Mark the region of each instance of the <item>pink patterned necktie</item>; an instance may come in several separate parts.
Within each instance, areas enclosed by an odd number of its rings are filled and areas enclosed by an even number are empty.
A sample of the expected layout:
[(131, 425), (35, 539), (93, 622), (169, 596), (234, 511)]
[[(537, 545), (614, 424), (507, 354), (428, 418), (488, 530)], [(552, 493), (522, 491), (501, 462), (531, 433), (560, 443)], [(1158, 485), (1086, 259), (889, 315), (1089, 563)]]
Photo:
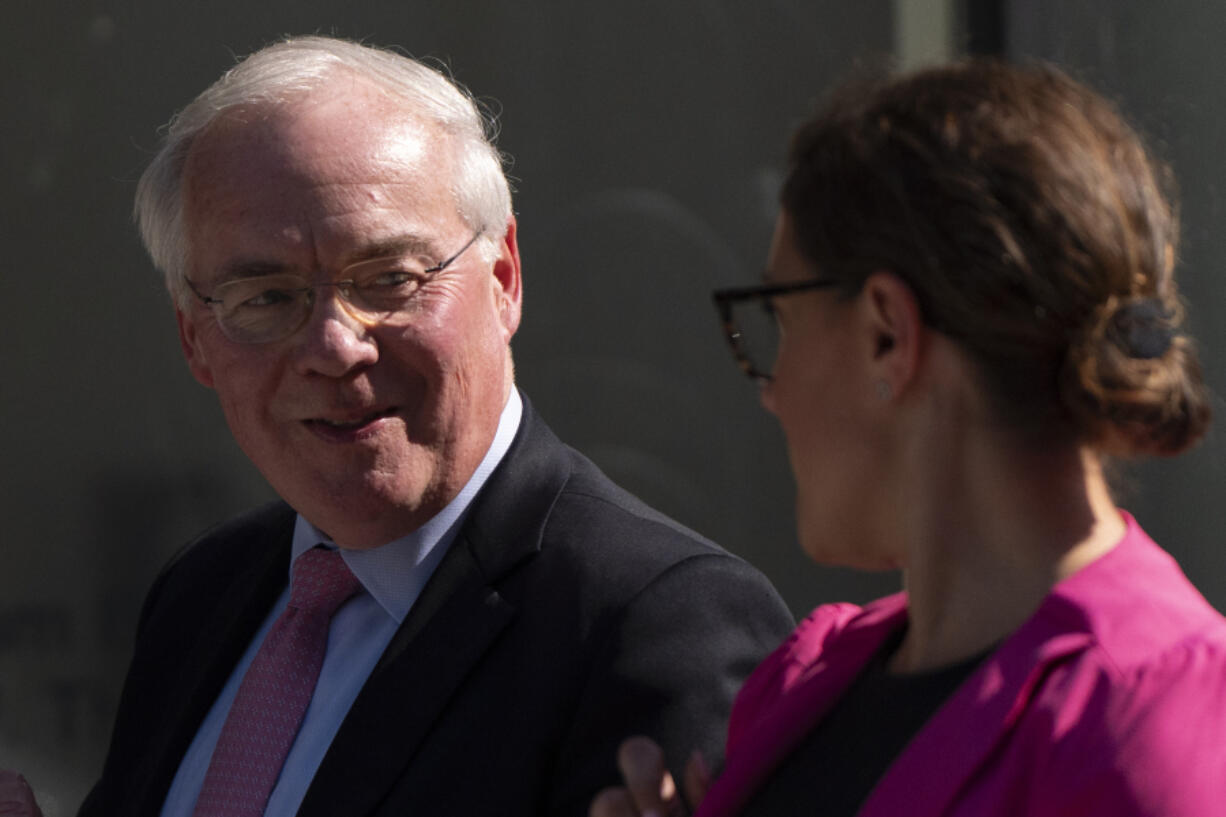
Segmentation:
[(214, 750), (194, 812), (194, 817), (261, 817), (314, 691), (323, 661), (331, 616), (362, 587), (346, 566), (339, 552), (316, 547), (300, 555), (294, 563), (291, 596), (287, 607), (272, 626), (242, 680)]

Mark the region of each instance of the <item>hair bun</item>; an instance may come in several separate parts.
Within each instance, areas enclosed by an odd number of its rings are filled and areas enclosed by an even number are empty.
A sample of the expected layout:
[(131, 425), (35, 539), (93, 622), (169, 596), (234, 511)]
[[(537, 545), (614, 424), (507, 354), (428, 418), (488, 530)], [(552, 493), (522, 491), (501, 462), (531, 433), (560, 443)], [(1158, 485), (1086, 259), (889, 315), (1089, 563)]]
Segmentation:
[(1109, 321), (1106, 332), (1108, 338), (1129, 358), (1148, 360), (1159, 358), (1166, 354), (1176, 334), (1173, 324), (1176, 315), (1155, 298), (1148, 298), (1129, 303), (1119, 307)]
[(1186, 449), (1206, 432), (1211, 416), (1210, 399), (1204, 386), (1198, 359), (1192, 341), (1177, 329), (1182, 317), (1178, 303), (1153, 296), (1124, 301), (1110, 298), (1089, 322), (1078, 340), (1070, 345), (1061, 378), (1064, 401), (1085, 438), (1094, 441), (1101, 451), (1118, 456), (1171, 455)]

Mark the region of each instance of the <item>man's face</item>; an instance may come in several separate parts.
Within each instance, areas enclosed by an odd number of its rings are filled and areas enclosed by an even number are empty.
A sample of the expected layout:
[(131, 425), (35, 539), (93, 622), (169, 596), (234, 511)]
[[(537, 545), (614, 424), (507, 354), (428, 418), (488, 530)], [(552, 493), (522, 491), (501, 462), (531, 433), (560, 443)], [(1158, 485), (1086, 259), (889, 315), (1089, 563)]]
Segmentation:
[[(345, 548), (372, 548), (412, 531), (437, 512), (463, 487), (488, 448), (513, 381), (509, 345), (520, 316), (520, 267), (513, 219), (496, 261), (488, 264), (476, 245), (417, 291), (409, 319), (369, 326), (346, 311), (334, 287), (319, 288), (309, 321), (287, 339), (256, 345), (235, 343), (222, 333), (210, 308), (196, 301), (178, 316), (184, 353), (197, 380), (216, 391), (235, 440), (283, 498)], [(205, 296), (234, 276), (290, 271), (316, 283), (333, 280), (353, 261), (405, 247), (428, 267), (456, 253), (473, 234), (457, 213), (450, 151), (434, 129), (409, 116), (361, 81), (337, 81), (287, 108), (245, 111), (213, 124), (193, 145), (184, 174), (185, 217), (190, 245), (189, 277)]]

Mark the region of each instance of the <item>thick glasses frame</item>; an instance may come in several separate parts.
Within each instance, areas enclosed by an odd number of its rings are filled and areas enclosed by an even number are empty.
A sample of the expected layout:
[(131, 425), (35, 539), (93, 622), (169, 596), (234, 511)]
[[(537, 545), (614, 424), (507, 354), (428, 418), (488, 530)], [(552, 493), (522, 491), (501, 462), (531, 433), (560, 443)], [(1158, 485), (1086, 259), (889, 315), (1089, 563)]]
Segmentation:
[[(221, 311), (224, 300), (203, 294), (189, 277), (184, 279), (192, 293), (204, 304), (212, 309), (219, 326), (227, 337), (236, 342), (250, 345), (275, 342), (291, 336), (307, 323), (313, 310), (315, 292), (321, 288), (333, 287), (349, 306), (365, 311), (358, 305), (353, 303), (351, 294), (357, 284), (354, 278), (308, 284), (302, 279), (304, 285), (286, 290), (286, 292), (295, 296), (308, 295), (308, 306), (297, 323), (268, 337), (254, 340), (232, 334)], [(421, 276), (431, 276), (446, 269), (459, 259), (486, 232), (483, 226), (454, 254), (442, 261), (421, 271)], [(371, 261), (362, 261), (358, 264), (367, 264)]]
[(733, 312), (737, 304), (749, 301), (760, 301), (767, 313), (773, 316), (774, 311), (771, 298), (836, 286), (841, 282), (829, 279), (812, 278), (794, 282), (725, 288), (713, 291), (712, 295), (727, 341), (738, 366), (750, 378), (762, 383), (770, 381), (773, 377), (772, 373), (759, 368), (753, 360), (746, 345), (743, 331), (736, 323)]

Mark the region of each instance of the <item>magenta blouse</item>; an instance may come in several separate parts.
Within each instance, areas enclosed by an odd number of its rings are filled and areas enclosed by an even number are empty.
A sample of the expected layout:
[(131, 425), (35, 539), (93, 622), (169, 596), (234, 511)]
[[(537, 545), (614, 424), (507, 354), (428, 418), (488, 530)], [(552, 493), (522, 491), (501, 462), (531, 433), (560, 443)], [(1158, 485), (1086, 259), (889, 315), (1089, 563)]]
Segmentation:
[[(1226, 621), (1191, 585), (1172, 558), (1154, 543), (1126, 513), (1127, 534), (1114, 549), (1055, 586), (1036, 612), (971, 675), (919, 732), (883, 776), (859, 812), (860, 817), (1007, 815), (1026, 817), (1162, 815), (1166, 817), (1226, 815)], [(725, 768), (694, 817), (731, 817), (841, 695), (886, 636), (901, 624), (907, 610), (905, 593), (864, 605), (836, 604), (818, 607), (747, 680), (732, 710)]]

